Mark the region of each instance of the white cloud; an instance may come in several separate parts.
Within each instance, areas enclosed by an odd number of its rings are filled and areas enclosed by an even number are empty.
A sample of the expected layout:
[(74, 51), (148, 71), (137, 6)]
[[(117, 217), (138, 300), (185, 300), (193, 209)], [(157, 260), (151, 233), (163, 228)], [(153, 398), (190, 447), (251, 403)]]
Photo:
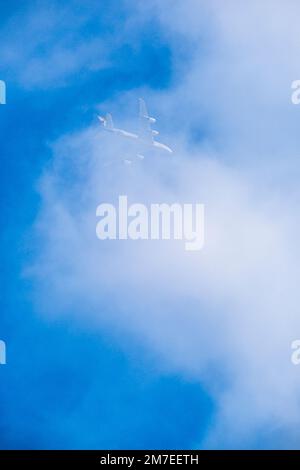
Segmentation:
[(2, 28), (2, 39), (0, 45), (0, 53), (1, 65), (12, 80), (16, 80), (27, 89), (38, 88), (46, 89), (66, 86), (69, 79), (74, 77), (76, 73), (97, 70), (107, 67), (110, 63), (109, 53), (115, 42), (110, 35), (103, 36), (100, 26), (92, 36), (89, 32), (89, 25), (92, 20), (97, 23), (97, 16), (93, 10), (85, 9), (83, 5), (79, 8), (74, 1), (65, 6), (55, 2), (36, 2), (12, 16)]
[[(189, 1), (177, 3), (170, 20), (167, 3), (151, 2), (154, 13), (165, 24), (176, 52), (178, 32), (193, 41), (198, 38), (198, 16), (203, 29), (201, 13), (203, 8), (215, 33), (211, 51), (203, 56), (200, 48), (196, 50), (188, 72), (177, 76), (174, 88), (163, 94), (147, 93), (151, 103), (161, 117), (171, 116), (167, 140), (177, 149), (177, 156), (170, 163), (163, 159), (157, 166), (148, 159), (140, 165), (103, 167), (104, 158), (117, 159), (127, 151), (123, 144), (110, 141), (94, 127), (78, 135), (65, 136), (54, 148), (54, 167), (44, 176), (40, 187), (44, 203), (36, 227), (40, 239), (40, 250), (32, 272), (39, 280), (38, 306), (51, 314), (75, 313), (80, 300), (84, 306), (84, 321), (97, 321), (100, 326), (109, 324), (130, 334), (153, 350), (164, 365), (196, 378), (211, 392), (217, 404), (215, 419), (202, 445), (206, 447), (250, 447), (256, 445), (288, 446), (298, 441), (300, 373), (290, 362), (290, 342), (300, 335), (298, 308), (300, 297), (298, 285), (300, 258), (297, 233), (300, 225), (298, 216), (297, 143), (294, 135), (296, 110), (290, 106), (290, 79), (295, 79), (297, 54), (296, 14), (300, 8), (295, 2), (272, 2), (272, 21), (266, 21), (271, 2), (253, 2), (246, 7), (235, 0), (225, 7), (215, 3)], [(135, 202), (200, 202), (206, 205), (206, 245), (201, 253), (186, 253), (179, 242), (100, 242), (95, 235), (95, 209), (100, 202), (113, 201), (120, 194), (126, 194)], [(216, 128), (203, 145), (191, 142), (189, 131), (199, 121), (199, 133), (204, 125), (203, 116)], [(182, 120), (185, 124), (182, 133), (177, 133)], [(138, 96), (138, 90), (129, 97)]]

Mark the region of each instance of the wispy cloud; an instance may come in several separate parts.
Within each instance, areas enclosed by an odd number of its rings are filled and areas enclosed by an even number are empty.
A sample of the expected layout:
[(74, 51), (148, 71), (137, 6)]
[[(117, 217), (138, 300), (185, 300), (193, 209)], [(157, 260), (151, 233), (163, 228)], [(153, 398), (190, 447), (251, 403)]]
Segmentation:
[[(217, 404), (217, 412), (210, 430), (202, 443), (202, 447), (287, 447), (298, 437), (300, 375), (290, 362), (290, 341), (300, 334), (298, 277), (300, 260), (297, 235), (300, 223), (298, 215), (298, 143), (294, 133), (296, 112), (289, 101), (290, 81), (298, 77), (296, 15), (300, 7), (293, 2), (253, 2), (246, 7), (235, 0), (223, 6), (216, 2), (176, 2), (172, 15), (168, 15), (170, 2), (149, 2), (147, 13), (163, 23), (176, 56), (183, 35), (186, 45), (203, 39), (205, 45), (190, 52), (189, 70), (178, 60), (173, 88), (164, 93), (143, 92), (162, 121), (169, 115), (168, 140), (178, 150), (174, 161), (164, 161), (154, 170), (149, 159), (140, 166), (103, 168), (104, 159), (118, 159), (128, 151), (124, 144), (108, 140), (94, 127), (80, 134), (67, 136), (54, 145), (53, 167), (44, 176), (40, 184), (43, 205), (35, 228), (40, 238), (39, 251), (31, 272), (37, 279), (37, 304), (49, 314), (82, 313), (82, 321), (116, 325), (155, 351), (160, 361), (187, 376), (196, 377), (210, 392)], [(113, 200), (123, 192), (133, 201), (200, 202), (206, 205), (206, 246), (200, 254), (185, 253), (176, 243), (128, 242), (100, 243), (95, 234), (95, 209), (100, 202)], [(134, 89), (125, 99), (133, 101), (141, 92)], [(265, 21), (271, 5), (273, 22)], [(131, 117), (126, 113), (125, 120), (131, 125)], [(209, 22), (205, 27), (202, 22), (203, 15)], [(79, 300), (85, 307), (78, 310)]]
[[(110, 62), (110, 53), (115, 43), (112, 32), (101, 27), (101, 21), (106, 15), (95, 7), (95, 2), (84, 2), (71, 1), (63, 5), (59, 2), (36, 2), (28, 3), (26, 7), (20, 8), (18, 13), (14, 14), (2, 28), (2, 40), (0, 46), (0, 52), (1, 66), (10, 79), (18, 82), (27, 89), (38, 88), (44, 89), (55, 88), (67, 85), (69, 80), (79, 73), (85, 73), (102, 69), (108, 67)], [(109, 11), (108, 7), (105, 11)]]

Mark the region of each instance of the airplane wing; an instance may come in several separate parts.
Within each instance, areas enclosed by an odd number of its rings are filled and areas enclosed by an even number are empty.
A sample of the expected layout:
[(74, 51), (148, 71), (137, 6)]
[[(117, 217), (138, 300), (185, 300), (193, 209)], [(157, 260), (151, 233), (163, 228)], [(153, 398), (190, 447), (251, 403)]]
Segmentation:
[(139, 123), (140, 121), (139, 137), (144, 140), (151, 142), (153, 142), (153, 138), (154, 132), (156, 135), (156, 131), (152, 131), (151, 125), (156, 122), (155, 118), (149, 116), (147, 109), (146, 104), (144, 100), (140, 98), (139, 101)]

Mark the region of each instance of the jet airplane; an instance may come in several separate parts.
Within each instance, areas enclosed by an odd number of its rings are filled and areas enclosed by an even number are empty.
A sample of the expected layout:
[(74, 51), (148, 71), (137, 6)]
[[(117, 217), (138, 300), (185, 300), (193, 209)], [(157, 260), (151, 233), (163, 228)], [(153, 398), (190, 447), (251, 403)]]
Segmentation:
[[(155, 137), (160, 133), (156, 130), (152, 130), (152, 126), (157, 120), (149, 115), (146, 104), (144, 100), (140, 98), (139, 101), (139, 124), (140, 124), (138, 133), (132, 133), (115, 127), (113, 121), (112, 116), (109, 112), (105, 117), (97, 116), (104, 130), (118, 136), (130, 139), (138, 144), (142, 147), (150, 148), (161, 151), (167, 153), (172, 154), (173, 152), (171, 148), (164, 144), (155, 140)], [(143, 159), (145, 157), (141, 154), (137, 154), (138, 158)], [(131, 163), (131, 160), (125, 160), (126, 163)]]

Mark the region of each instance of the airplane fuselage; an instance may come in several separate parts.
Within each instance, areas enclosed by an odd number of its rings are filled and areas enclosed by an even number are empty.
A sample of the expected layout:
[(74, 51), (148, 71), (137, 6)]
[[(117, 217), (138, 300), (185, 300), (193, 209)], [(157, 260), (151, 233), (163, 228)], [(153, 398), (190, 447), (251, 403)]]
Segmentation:
[[(105, 117), (98, 116), (99, 121), (100, 121), (103, 129), (112, 134), (114, 134), (123, 138), (126, 138), (136, 142), (143, 148), (152, 148), (172, 154), (173, 152), (170, 147), (162, 143), (155, 140), (154, 136), (156, 136), (160, 133), (158, 131), (152, 129), (151, 125), (155, 123), (156, 119), (150, 116), (149, 116), (146, 105), (143, 99), (139, 99), (140, 110), (139, 114), (140, 120), (140, 133), (133, 133), (114, 127), (112, 116), (110, 113), (107, 113)], [(145, 158), (139, 153), (138, 156), (141, 158)]]
[(154, 147), (172, 154), (173, 152), (168, 146), (164, 144), (154, 140), (150, 141), (143, 139), (137, 135), (138, 134), (128, 132), (124, 130), (115, 128), (113, 129), (104, 128), (106, 131), (114, 134), (140, 142), (144, 145), (146, 145), (149, 147)]
[(162, 150), (166, 151), (171, 154), (173, 153), (173, 152), (170, 147), (169, 147), (166, 145), (156, 141), (154, 141), (152, 142), (152, 146), (153, 146)]

